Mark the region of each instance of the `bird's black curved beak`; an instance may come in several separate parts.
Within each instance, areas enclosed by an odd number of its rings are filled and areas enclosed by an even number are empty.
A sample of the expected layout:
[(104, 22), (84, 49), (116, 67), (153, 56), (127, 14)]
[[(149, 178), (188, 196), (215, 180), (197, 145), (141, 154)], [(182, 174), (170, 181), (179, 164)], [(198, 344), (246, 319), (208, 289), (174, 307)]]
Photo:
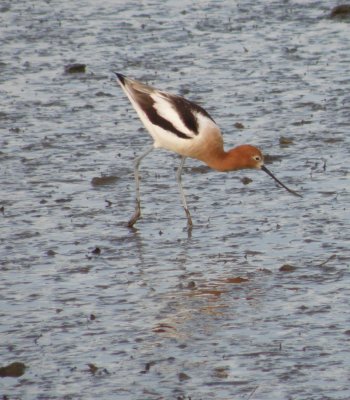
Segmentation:
[(286, 186), (278, 179), (274, 176), (270, 170), (266, 168), (267, 167), (263, 165), (262, 164), (261, 169), (274, 179), (278, 184), (284, 188), (289, 192), (294, 195), (299, 197), (303, 197), (303, 196), (295, 191), (290, 189)]

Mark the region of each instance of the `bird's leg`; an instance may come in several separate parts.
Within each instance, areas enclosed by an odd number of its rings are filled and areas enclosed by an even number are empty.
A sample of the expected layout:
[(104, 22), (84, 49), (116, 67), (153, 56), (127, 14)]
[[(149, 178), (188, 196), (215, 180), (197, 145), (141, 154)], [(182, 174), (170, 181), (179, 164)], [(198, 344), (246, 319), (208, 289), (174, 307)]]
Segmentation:
[(187, 204), (186, 199), (182, 185), (182, 181), (181, 176), (183, 168), (186, 158), (184, 155), (181, 159), (181, 162), (178, 169), (176, 174), (176, 178), (180, 192), (181, 197), (184, 209), (185, 210), (188, 222), (188, 227), (191, 228), (193, 224), (192, 221), (191, 217)]
[(127, 226), (129, 227), (133, 227), (133, 226), (140, 217), (141, 216), (140, 199), (140, 183), (139, 170), (139, 166), (143, 158), (144, 158), (153, 150), (153, 146), (149, 148), (145, 151), (145, 152), (135, 159), (134, 166), (134, 172), (136, 188), (136, 202), (135, 211), (133, 215), (129, 221), (128, 222)]

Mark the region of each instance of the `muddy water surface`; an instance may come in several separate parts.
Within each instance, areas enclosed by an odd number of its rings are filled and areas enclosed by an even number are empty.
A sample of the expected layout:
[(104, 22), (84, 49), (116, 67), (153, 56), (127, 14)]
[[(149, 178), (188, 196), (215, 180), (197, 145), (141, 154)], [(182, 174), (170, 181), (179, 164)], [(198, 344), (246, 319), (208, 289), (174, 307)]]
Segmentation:
[[(267, 399), (350, 399), (349, 203), (350, 23), (326, 18), (334, 2), (324, 1), (193, 2), (189, 1), (2, 1), (0, 9), (0, 89), (1, 235), (0, 258), (0, 367), (19, 361), (28, 367), (20, 377), (0, 377), (0, 394), (10, 399)], [(261, 147), (272, 162), (268, 167), (286, 184), (304, 193), (302, 199), (291, 196), (261, 172), (217, 173), (189, 159), (183, 178), (195, 226), (189, 236), (174, 177), (179, 158), (164, 151), (153, 152), (142, 164), (143, 218), (132, 231), (124, 226), (134, 208), (133, 158), (152, 142), (113, 77), (114, 70), (173, 92), (181, 93), (205, 106), (221, 127), (228, 147), (247, 142)], [(75, 62), (87, 64), (85, 73), (67, 73), (64, 67)]]

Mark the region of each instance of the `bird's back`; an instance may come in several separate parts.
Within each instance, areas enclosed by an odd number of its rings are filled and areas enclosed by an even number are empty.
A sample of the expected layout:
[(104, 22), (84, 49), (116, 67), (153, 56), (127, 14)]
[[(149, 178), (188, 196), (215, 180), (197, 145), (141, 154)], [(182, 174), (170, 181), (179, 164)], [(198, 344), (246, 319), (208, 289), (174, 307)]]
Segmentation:
[(189, 157), (198, 158), (204, 161), (205, 154), (211, 146), (223, 148), (223, 143), (220, 130), (208, 112), (198, 105), (182, 97), (165, 92), (140, 82), (128, 78), (120, 74), (117, 74), (119, 83), (129, 99), (138, 114), (144, 125), (154, 139), (154, 146), (167, 149)]

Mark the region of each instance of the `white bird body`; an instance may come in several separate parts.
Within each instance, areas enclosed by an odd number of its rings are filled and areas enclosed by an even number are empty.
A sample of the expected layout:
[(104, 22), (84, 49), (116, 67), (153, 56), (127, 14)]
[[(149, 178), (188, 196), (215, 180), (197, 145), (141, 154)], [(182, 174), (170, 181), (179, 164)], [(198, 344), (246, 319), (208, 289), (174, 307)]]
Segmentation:
[[(205, 162), (210, 158), (210, 154), (215, 153), (223, 149), (223, 140), (220, 129), (214, 121), (205, 110), (181, 97), (169, 94), (134, 80), (124, 77), (123, 83), (119, 80), (120, 84), (147, 130), (153, 138), (155, 148), (163, 148), (177, 153), (183, 156), (188, 157), (195, 158)], [(188, 124), (184, 122), (186, 115), (180, 113), (187, 109)], [(155, 124), (149, 116), (153, 114), (153, 120), (158, 119), (160, 124)], [(171, 121), (172, 130), (166, 129), (168, 126), (167, 121)], [(150, 111), (149, 104), (153, 105)]]

